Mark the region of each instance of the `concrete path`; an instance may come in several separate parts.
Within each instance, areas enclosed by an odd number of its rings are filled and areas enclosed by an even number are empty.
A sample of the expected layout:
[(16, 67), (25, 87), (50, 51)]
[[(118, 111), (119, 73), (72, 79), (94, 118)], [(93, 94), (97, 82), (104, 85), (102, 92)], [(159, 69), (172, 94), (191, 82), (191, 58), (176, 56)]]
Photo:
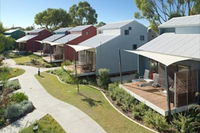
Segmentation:
[[(33, 103), (36, 108), (36, 112), (38, 112), (38, 116), (37, 116), (33, 119), (38, 119), (39, 115), (41, 117), (45, 114), (50, 114), (63, 128), (67, 133), (106, 133), (103, 128), (99, 126), (96, 122), (87, 115), (77, 108), (71, 105), (61, 101), (57, 99), (52, 96), (47, 92), (46, 91), (35, 78), (34, 76), (37, 72), (38, 69), (34, 67), (28, 66), (20, 66), (16, 65), (11, 59), (5, 61), (8, 65), (12, 67), (16, 67), (24, 69), (26, 72), (22, 75), (18, 77), (20, 83), (22, 88), (20, 91), (24, 92), (29, 98)], [(7, 133), (13, 133), (18, 131), (26, 125), (22, 123), (26, 123), (29, 119), (28, 115), (22, 120), (25, 122), (21, 122), (22, 124), (18, 126), (20, 127), (16, 127), (16, 124), (11, 125), (6, 127), (5, 128), (0, 130), (0, 132)], [(41, 69), (41, 71), (44, 71), (48, 69), (46, 69)]]

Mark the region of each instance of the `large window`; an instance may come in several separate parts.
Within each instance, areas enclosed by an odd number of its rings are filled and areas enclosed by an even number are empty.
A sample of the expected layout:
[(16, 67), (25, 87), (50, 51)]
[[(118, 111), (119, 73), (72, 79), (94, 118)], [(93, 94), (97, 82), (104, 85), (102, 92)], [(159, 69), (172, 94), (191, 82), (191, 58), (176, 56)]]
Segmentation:
[(143, 41), (145, 40), (145, 36), (144, 35), (140, 35), (140, 40)]

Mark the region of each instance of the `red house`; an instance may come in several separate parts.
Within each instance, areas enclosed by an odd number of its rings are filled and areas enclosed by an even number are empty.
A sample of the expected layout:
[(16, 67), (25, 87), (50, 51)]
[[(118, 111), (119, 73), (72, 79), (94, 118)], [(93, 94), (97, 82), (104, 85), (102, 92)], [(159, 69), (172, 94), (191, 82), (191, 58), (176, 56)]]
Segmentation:
[(44, 39), (50, 36), (51, 35), (53, 34), (49, 31), (45, 29), (34, 29), (36, 30), (28, 31), (27, 33), (24, 37), (20, 38), (17, 40), (16, 41), (18, 44), (18, 50), (21, 51), (28, 51), (35, 52), (39, 50), (42, 50), (42, 45), (38, 42), (36, 42)]
[(76, 54), (75, 50), (65, 44), (76, 45), (77, 45), (82, 42), (96, 35), (97, 33), (96, 27), (95, 27), (91, 25), (85, 25), (83, 26), (79, 26), (75, 27), (70, 30), (70, 34), (63, 37), (53, 42), (56, 44), (56, 43), (65, 45), (63, 46), (64, 50), (63, 49), (64, 53), (64, 60), (71, 60), (71, 62), (74, 58), (75, 53)]

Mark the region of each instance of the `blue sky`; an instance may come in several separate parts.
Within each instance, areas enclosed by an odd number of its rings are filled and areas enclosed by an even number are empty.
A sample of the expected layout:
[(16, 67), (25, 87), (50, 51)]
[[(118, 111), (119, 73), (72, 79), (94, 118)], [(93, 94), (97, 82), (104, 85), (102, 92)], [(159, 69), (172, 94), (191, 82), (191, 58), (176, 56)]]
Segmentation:
[[(6, 27), (17, 26), (25, 27), (33, 25), (34, 21), (34, 17), (37, 13), (42, 11), (48, 8), (62, 8), (68, 11), (70, 6), (71, 7), (73, 4), (77, 4), (80, 0), (0, 0), (0, 21), (4, 23), (2, 24)], [(102, 21), (107, 23), (112, 22), (124, 20), (133, 19), (134, 13), (134, 12), (139, 11), (138, 10), (134, 2), (134, 0), (87, 0), (96, 11), (98, 15), (98, 21)], [(148, 22), (144, 20), (137, 20), (147, 26), (148, 26)]]

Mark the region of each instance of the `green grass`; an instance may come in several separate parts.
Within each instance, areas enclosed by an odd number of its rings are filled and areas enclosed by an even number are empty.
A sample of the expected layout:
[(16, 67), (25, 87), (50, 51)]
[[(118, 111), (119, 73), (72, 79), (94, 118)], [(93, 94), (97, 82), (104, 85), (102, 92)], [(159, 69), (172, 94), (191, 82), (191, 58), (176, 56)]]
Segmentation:
[[(35, 123), (39, 124), (38, 125), (38, 129), (37, 133), (66, 133), (62, 127), (58, 124), (56, 120), (54, 120), (50, 115), (46, 115)], [(34, 124), (33, 124), (28, 127), (21, 130), (20, 133), (34, 133), (33, 130), (33, 128)]]
[(108, 102), (101, 93), (101, 92), (93, 88), (87, 86), (81, 85), (80, 88), (80, 94), (77, 94), (76, 86), (75, 85), (65, 84), (60, 83), (58, 79), (54, 76), (44, 72), (41, 77), (40, 77), (36, 75), (36, 77), (39, 81), (49, 93), (58, 99), (73, 105), (75, 106), (87, 114), (92, 118), (100, 125), (103, 127), (106, 132), (111, 133), (148, 133), (152, 132), (132, 122), (123, 116), (114, 109)]
[(4, 68), (0, 68), (0, 76), (0, 80), (7, 79), (8, 79), (22, 75), (25, 71), (24, 69), (14, 68), (6, 68), (8, 71), (1, 71), (1, 69), (5, 69)]

